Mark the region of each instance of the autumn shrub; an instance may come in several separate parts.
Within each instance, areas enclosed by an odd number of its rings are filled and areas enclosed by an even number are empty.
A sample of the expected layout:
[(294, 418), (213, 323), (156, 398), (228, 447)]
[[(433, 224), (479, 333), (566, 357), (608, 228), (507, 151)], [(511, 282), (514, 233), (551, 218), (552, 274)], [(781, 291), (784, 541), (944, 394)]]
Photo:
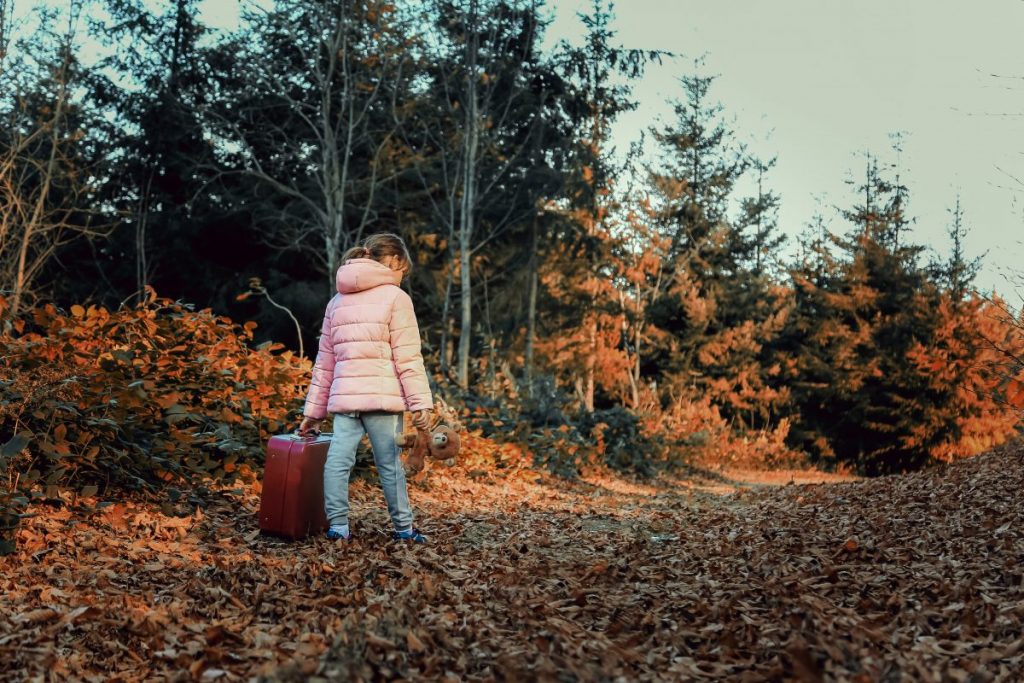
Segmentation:
[(584, 433), (593, 434), (597, 441), (595, 447), (605, 463), (613, 469), (648, 476), (655, 474), (658, 465), (665, 462), (661, 455), (662, 450), (655, 435), (644, 430), (639, 416), (624, 407), (617, 406), (612, 408), (581, 413), (576, 426)]
[(172, 497), (180, 495), (179, 487), (207, 477), (230, 483), (245, 462), (260, 462), (266, 437), (284, 427), (304, 396), (310, 363), (271, 343), (251, 347), (255, 323), (237, 324), (206, 309), (197, 312), (190, 305), (161, 298), (149, 287), (144, 303), (115, 311), (75, 305), (66, 313), (50, 303), (12, 318), (5, 299), (0, 297), (0, 470), (0, 522), (8, 537), (24, 507), (33, 499), (57, 500), (75, 491), (90, 495), (113, 488), (134, 491), (166, 490)]
[(589, 471), (605, 468), (640, 476), (650, 476), (678, 462), (666, 457), (668, 445), (662, 434), (646, 428), (641, 415), (622, 406), (592, 411), (581, 410), (573, 397), (560, 387), (552, 375), (535, 375), (529, 386), (511, 376), (507, 368), (495, 372), (484, 393), (445, 385), (444, 390), (450, 401), (462, 406), (462, 419), (471, 432), (503, 444), (515, 444), (528, 450), (533, 466), (561, 477), (574, 478)]
[(559, 476), (572, 478), (600, 464), (602, 455), (600, 439), (592, 430), (593, 425), (584, 425), (580, 419), (581, 413), (570, 396), (560, 388), (554, 377), (547, 375), (541, 375), (533, 378), (530, 386), (523, 386), (522, 397), (517, 406), (519, 427), (518, 438), (528, 445), (535, 465)]
[(541, 380), (537, 391), (532, 393), (518, 381), (507, 367), (492, 371), (487, 382), (462, 390), (452, 378), (437, 374), (432, 389), (449, 404), (458, 408), (459, 417), (471, 439), (468, 444), (464, 441), (464, 456), (472, 461), (472, 466), (498, 470), (506, 468), (511, 461), (521, 465), (521, 458), (508, 458), (507, 448), (526, 451), (530, 466), (546, 469), (561, 476), (573, 477), (578, 474), (577, 460), (582, 461), (586, 440), (574, 430), (558, 389), (550, 382)]
[(782, 467), (804, 467), (807, 463), (805, 455), (792, 449), (786, 442), (790, 425), (788, 418), (783, 418), (773, 427), (758, 430), (737, 428), (731, 421), (723, 417), (719, 408), (711, 398), (694, 394), (681, 396), (666, 407), (653, 400), (645, 401), (638, 412), (642, 434), (656, 455), (655, 462), (659, 468), (669, 470), (694, 466), (713, 469), (736, 467), (763, 469)]
[(505, 444), (519, 444), (529, 452), (535, 467), (570, 479), (603, 468), (644, 478), (695, 467), (717, 469), (730, 466), (750, 468), (803, 467), (809, 465), (805, 455), (787, 444), (791, 421), (783, 416), (768, 428), (747, 429), (724, 417), (715, 400), (696, 391), (682, 394), (666, 406), (654, 388), (640, 386), (637, 407), (613, 406), (590, 411), (581, 409), (578, 399), (550, 374), (535, 374), (529, 385), (513, 376), (508, 367), (492, 370), (488, 381), (468, 390), (459, 390), (453, 382), (437, 382), (452, 403), (462, 406), (462, 421), (482, 438)]

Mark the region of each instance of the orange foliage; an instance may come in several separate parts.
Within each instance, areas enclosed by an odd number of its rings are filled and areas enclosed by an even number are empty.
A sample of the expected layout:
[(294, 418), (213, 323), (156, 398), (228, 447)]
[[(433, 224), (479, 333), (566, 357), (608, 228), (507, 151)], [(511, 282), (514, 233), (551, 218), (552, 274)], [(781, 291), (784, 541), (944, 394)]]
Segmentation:
[(0, 468), (12, 484), (6, 493), (0, 488), (0, 516), (6, 505), (25, 505), (26, 495), (56, 498), (67, 487), (92, 491), (112, 483), (132, 489), (157, 487), (203, 475), (231, 480), (242, 461), (262, 458), (263, 444), (270, 433), (285, 429), (302, 399), (311, 363), (270, 342), (251, 349), (255, 322), (238, 325), (206, 309), (196, 312), (184, 304), (161, 298), (149, 287), (145, 302), (135, 308), (112, 311), (97, 306), (72, 306), (68, 313), (48, 304), (9, 320), (7, 302), (0, 296), (0, 391), (4, 396), (0, 413), (0, 431), (16, 435), (3, 446)]
[(904, 444), (909, 448), (925, 448), (934, 459), (947, 462), (957, 458), (973, 456), (1006, 442), (1015, 432), (1020, 420), (1024, 368), (1014, 368), (1007, 358), (1024, 356), (1024, 336), (1001, 312), (1003, 308), (998, 301), (989, 303), (975, 296), (963, 302), (955, 302), (946, 294), (940, 301), (934, 341), (926, 347), (918, 342), (908, 354), (908, 359), (927, 380), (929, 390), (936, 393), (953, 392), (952, 412), (926, 411), (926, 419), (916, 423)]
[(552, 335), (539, 339), (535, 343), (536, 352), (547, 367), (553, 370), (566, 382), (582, 376), (588, 366), (593, 367), (595, 384), (608, 394), (617, 397), (624, 397), (628, 389), (628, 376), (630, 359), (621, 345), (621, 339), (624, 316), (598, 311), (589, 311), (579, 326), (565, 333)]
[[(804, 456), (790, 448), (786, 443), (791, 421), (785, 417), (769, 428), (758, 430), (737, 430), (722, 415), (719, 408), (709, 395), (679, 397), (666, 409), (649, 409), (644, 411), (643, 425), (645, 433), (668, 446), (666, 457), (671, 465), (684, 463), (717, 469), (728, 466), (759, 468), (784, 466), (791, 467), (804, 463)], [(653, 405), (652, 397), (648, 397), (647, 405)]]

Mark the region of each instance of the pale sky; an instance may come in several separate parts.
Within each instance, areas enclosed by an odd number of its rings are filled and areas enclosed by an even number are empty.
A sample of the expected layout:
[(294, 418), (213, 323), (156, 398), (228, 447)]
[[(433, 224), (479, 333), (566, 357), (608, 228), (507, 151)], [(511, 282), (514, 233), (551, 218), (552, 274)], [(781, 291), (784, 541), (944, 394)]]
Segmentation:
[[(677, 77), (693, 70), (694, 58), (704, 57), (702, 73), (720, 75), (709, 95), (723, 104), (739, 140), (764, 158), (779, 157), (766, 182), (781, 196), (779, 226), (794, 238), (820, 209), (838, 232), (847, 228), (832, 206), (849, 207), (854, 200), (845, 178), (862, 178), (864, 163), (858, 153), (867, 150), (890, 162), (889, 133), (907, 132), (901, 163), (910, 192), (909, 213), (917, 219), (912, 238), (945, 256), (949, 247), (946, 228), (958, 189), (970, 233), (967, 239), (968, 256), (987, 252), (977, 285), (1008, 295), (1014, 304), (1024, 295), (1024, 44), (1019, 37), (1024, 27), (1024, 1), (880, 0), (622, 0), (615, 6), (617, 41), (627, 47), (673, 51), (683, 56), (650, 69), (634, 87), (639, 109), (623, 116), (614, 131), (613, 142), (624, 151), (642, 130), (671, 115), (670, 99), (683, 96)], [(584, 29), (575, 12), (589, 10), (590, 0), (552, 0), (547, 9), (554, 17), (546, 40), (579, 42)], [(204, 0), (202, 17), (211, 27), (233, 28), (238, 22), (238, 0)], [(18, 2), (17, 14), (23, 14), (30, 3)]]

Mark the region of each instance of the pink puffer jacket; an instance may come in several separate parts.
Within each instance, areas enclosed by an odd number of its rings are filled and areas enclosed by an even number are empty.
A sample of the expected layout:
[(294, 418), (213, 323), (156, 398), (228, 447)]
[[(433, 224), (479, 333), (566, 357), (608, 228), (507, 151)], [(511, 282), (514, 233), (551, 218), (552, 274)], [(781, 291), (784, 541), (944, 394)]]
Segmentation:
[(399, 287), (401, 274), (372, 259), (359, 258), (346, 261), (338, 270), (336, 280), (338, 292), (327, 305), (311, 382), (303, 411), (304, 416), (321, 419), (332, 413), (375, 411), (399, 412), (432, 409), (433, 403), (421, 352), (421, 340), (411, 297)]

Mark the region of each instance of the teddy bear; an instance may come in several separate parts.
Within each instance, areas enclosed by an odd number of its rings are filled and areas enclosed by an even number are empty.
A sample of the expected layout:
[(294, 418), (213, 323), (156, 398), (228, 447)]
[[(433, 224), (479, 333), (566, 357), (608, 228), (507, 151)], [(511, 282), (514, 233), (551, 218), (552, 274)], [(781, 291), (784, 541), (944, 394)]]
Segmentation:
[(442, 415), (449, 412), (446, 406), (442, 406), (433, 426), (425, 430), (407, 429), (397, 436), (396, 442), (400, 447), (409, 450), (405, 460), (405, 468), (408, 474), (415, 475), (423, 469), (426, 457), (443, 462), (448, 466), (453, 466), (461, 448), (461, 440), (459, 434), (460, 425), (456, 420), (452, 426), (442, 423)]

